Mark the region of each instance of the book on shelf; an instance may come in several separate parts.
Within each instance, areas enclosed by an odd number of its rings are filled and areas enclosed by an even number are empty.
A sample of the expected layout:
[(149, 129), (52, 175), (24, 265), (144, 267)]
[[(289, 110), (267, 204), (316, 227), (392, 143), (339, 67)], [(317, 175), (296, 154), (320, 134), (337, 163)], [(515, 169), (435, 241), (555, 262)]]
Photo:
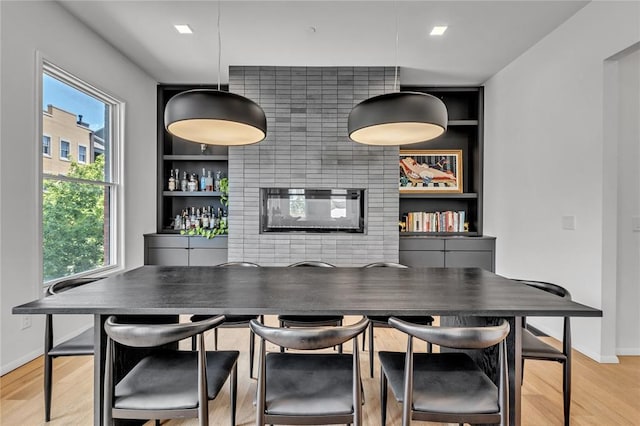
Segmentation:
[(441, 212), (409, 212), (404, 216), (405, 228), (405, 232), (465, 232), (465, 211), (443, 211)]

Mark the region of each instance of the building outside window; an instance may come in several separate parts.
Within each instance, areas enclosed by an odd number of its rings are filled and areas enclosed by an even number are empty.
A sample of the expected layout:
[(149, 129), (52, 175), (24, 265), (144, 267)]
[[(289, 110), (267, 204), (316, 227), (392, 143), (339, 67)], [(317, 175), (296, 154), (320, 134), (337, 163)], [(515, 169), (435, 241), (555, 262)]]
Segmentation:
[(42, 140), (42, 151), (43, 155), (50, 157), (51, 155), (51, 137), (47, 135), (43, 135)]
[(70, 160), (69, 153), (70, 155), (70, 142), (65, 140), (60, 139), (60, 158), (64, 160)]
[(87, 147), (83, 145), (79, 145), (78, 148), (78, 162), (81, 163), (86, 163), (87, 155)]
[[(45, 61), (42, 66), (42, 113), (43, 153), (45, 136), (49, 138), (49, 153), (53, 149), (59, 149), (60, 159), (42, 156), (42, 261), (43, 280), (46, 285), (65, 277), (80, 276), (117, 266), (120, 258), (117, 231), (119, 220), (117, 215), (120, 190), (118, 160), (119, 142), (122, 126), (122, 103), (69, 73)], [(50, 147), (52, 141), (59, 141), (59, 147)]]

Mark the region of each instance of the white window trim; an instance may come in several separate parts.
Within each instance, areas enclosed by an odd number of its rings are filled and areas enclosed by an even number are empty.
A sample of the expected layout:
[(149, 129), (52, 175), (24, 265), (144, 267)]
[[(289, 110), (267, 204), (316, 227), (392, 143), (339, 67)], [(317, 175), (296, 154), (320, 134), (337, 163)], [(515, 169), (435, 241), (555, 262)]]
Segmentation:
[[(89, 150), (88, 151), (88, 146), (86, 145), (79, 144), (78, 147), (78, 160), (77, 160), (79, 164), (87, 164), (91, 162), (89, 161), (87, 161), (88, 154)], [(80, 151), (81, 147), (85, 148), (85, 160), (83, 161), (81, 161), (80, 156)]]
[[(71, 149), (72, 145), (70, 141), (66, 139), (60, 138), (59, 143), (59, 159), (65, 161), (71, 161)], [(63, 143), (67, 143), (69, 148), (68, 151), (68, 156), (63, 158), (62, 153), (62, 149)]]
[[(43, 133), (41, 137), (41, 154), (46, 158), (52, 158), (51, 151), (52, 153), (52, 140), (51, 136)], [(49, 153), (47, 154), (43, 152), (42, 147), (42, 138), (44, 137), (48, 137), (49, 139)]]
[[(111, 274), (124, 269), (125, 248), (124, 227), (124, 190), (122, 186), (124, 169), (123, 148), (125, 129), (125, 102), (110, 95), (96, 86), (82, 80), (58, 67), (40, 51), (36, 51), (35, 93), (36, 97), (35, 119), (38, 129), (37, 136), (40, 154), (42, 152), (43, 114), (41, 106), (43, 102), (43, 96), (42, 77), (44, 72), (62, 81), (71, 81), (75, 87), (93, 96), (110, 105), (109, 127), (111, 138), (110, 148), (111, 152), (111, 179), (109, 185), (113, 187), (110, 208), (110, 251), (111, 265), (65, 277), (65, 279), (78, 277)], [(42, 201), (43, 173), (41, 156), (36, 156), (38, 176), (36, 180), (36, 191), (38, 211), (37, 217), (38, 241), (39, 247), (43, 248), (42, 233)], [(43, 253), (42, 248), (39, 253), (39, 278), (38, 295), (44, 295), (42, 288), (56, 281), (44, 282), (42, 267), (43, 261)]]

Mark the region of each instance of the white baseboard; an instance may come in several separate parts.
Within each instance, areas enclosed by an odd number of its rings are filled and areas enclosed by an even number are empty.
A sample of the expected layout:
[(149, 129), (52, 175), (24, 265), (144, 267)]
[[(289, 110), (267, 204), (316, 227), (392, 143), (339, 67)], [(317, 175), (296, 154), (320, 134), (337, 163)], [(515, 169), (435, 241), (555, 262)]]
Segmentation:
[(27, 354), (15, 360), (4, 365), (0, 366), (0, 377), (14, 370), (35, 359), (43, 354), (42, 349), (38, 349)]
[(640, 348), (616, 348), (616, 353), (621, 356), (640, 356)]

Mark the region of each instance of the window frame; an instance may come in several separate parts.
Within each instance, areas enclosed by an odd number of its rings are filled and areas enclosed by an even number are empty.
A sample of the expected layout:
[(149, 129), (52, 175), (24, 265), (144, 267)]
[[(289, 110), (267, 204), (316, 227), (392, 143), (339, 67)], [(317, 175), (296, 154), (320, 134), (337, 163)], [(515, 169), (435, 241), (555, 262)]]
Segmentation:
[[(50, 135), (45, 135), (47, 134), (42, 133), (42, 148), (41, 153), (44, 157), (48, 158), (52, 158), (52, 153), (51, 155), (52, 150), (52, 146), (51, 141), (52, 139)], [(48, 138), (48, 153), (44, 153), (44, 138)]]
[[(124, 269), (124, 219), (123, 160), (122, 156), (124, 139), (125, 117), (125, 102), (115, 97), (91, 83), (86, 78), (77, 76), (61, 68), (38, 51), (36, 55), (36, 85), (37, 91), (36, 114), (38, 131), (37, 135), (40, 146), (40, 153), (42, 154), (43, 120), (43, 75), (47, 74), (78, 90), (103, 102), (109, 106), (109, 113), (105, 129), (110, 136), (109, 146), (110, 152), (109, 166), (105, 171), (105, 182), (90, 181), (64, 176), (50, 174), (43, 172), (43, 165), (42, 156), (37, 156), (38, 166), (37, 192), (38, 200), (38, 212), (37, 216), (38, 238), (41, 248), (39, 252), (39, 274), (41, 285), (45, 288), (61, 280), (86, 276), (101, 275), (107, 272), (115, 272)], [(109, 254), (110, 264), (89, 270), (51, 280), (45, 281), (43, 268), (44, 256), (43, 231), (43, 184), (45, 180), (55, 180), (82, 183), (98, 184), (110, 188), (109, 195), (109, 210), (108, 214), (109, 228)], [(70, 143), (70, 152), (73, 147)]]
[[(88, 149), (87, 145), (79, 144), (78, 145), (78, 155), (77, 160), (79, 164), (88, 164), (87, 159), (87, 155)], [(81, 160), (81, 156), (80, 154), (81, 148), (84, 148), (84, 160)]]
[[(59, 159), (65, 161), (71, 161), (71, 156), (70, 158), (71, 152), (71, 147), (72, 145), (70, 141), (66, 139), (60, 138), (59, 149)], [(63, 156), (63, 145), (67, 144), (68, 147), (67, 152), (67, 157)]]

